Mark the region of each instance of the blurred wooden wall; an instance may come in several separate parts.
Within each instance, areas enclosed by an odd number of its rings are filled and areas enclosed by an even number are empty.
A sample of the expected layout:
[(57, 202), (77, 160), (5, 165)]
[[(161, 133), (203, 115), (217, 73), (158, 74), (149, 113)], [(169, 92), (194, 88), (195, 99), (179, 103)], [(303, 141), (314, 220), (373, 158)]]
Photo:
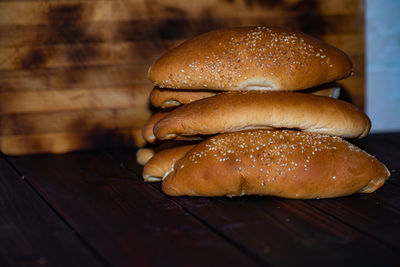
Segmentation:
[(350, 55), (355, 67), (355, 75), (341, 83), (345, 89), (345, 98), (363, 108), (364, 102), (364, 0), (227, 0), (223, 1), (211, 0), (200, 1), (108, 0), (1, 0), (0, 5), (0, 150), (8, 154), (23, 154), (41, 152), (60, 153), (75, 150), (115, 145), (130, 146), (143, 142), (136, 137), (140, 127), (150, 114), (147, 98), (152, 87), (147, 78), (148, 67), (161, 53), (186, 39), (207, 31), (221, 27), (255, 25), (281, 26), (311, 34), (340, 48)]

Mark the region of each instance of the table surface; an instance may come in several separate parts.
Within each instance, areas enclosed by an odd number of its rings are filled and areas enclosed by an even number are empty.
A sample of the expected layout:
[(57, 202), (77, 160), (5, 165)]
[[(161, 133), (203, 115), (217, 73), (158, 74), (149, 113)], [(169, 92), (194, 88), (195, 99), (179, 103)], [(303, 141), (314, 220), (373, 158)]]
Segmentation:
[(137, 165), (135, 159), (135, 149), (127, 149), (81, 152), (59, 155), (40, 155), (17, 157), (9, 157), (0, 154), (0, 266), (7, 266), (217, 266), (231, 265), (236, 266), (272, 265), (279, 266), (339, 266), (396, 266), (400, 258), (400, 133), (373, 134), (354, 143), (374, 155), (387, 165), (392, 175), (386, 184), (373, 194), (358, 194), (344, 198), (313, 200), (288, 200), (274, 197), (250, 196), (232, 198), (170, 197), (162, 194), (159, 183), (145, 183), (141, 178), (142, 168)]

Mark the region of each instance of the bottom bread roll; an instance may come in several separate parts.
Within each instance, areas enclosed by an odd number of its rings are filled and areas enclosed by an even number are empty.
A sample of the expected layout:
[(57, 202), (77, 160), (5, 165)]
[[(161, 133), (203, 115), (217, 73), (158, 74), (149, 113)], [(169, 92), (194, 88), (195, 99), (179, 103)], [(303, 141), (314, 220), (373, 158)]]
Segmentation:
[(232, 196), (253, 195), (269, 195), (287, 198), (307, 199), (316, 198), (329, 198), (349, 195), (357, 192), (370, 193), (382, 186), (390, 174), (386, 167), (375, 158), (355, 146), (340, 138), (326, 135), (287, 130), (253, 130), (218, 135), (208, 139), (199, 144), (173, 165), (173, 170), (167, 176), (163, 182), (162, 188), (165, 193), (172, 196)]

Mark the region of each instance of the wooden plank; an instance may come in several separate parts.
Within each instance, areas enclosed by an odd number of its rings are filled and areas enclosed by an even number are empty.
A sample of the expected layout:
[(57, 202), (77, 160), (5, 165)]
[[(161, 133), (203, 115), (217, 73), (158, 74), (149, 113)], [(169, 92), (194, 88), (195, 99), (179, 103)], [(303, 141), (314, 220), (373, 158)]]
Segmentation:
[(163, 41), (168, 40), (178, 40), (190, 38), (202, 33), (215, 29), (223, 27), (231, 27), (257, 25), (277, 26), (295, 30), (310, 34), (317, 37), (326, 34), (357, 34), (362, 32), (363, 22), (363, 17), (358, 15), (352, 16), (336, 15), (325, 17), (327, 16), (306, 14), (295, 16), (290, 16), (286, 14), (280, 15), (256, 17), (249, 16), (242, 18), (234, 16), (227, 18), (209, 17), (206, 12), (204, 17), (198, 18), (184, 17), (180, 17), (172, 19), (161, 19), (156, 17), (146, 20), (138, 20), (135, 18), (125, 21), (116, 22), (114, 21), (105, 21), (81, 23), (76, 22), (63, 24), (37, 25), (32, 24), (22, 25), (9, 24), (5, 25), (0, 23), (0, 33), (4, 33), (7, 38), (0, 38), (0, 46), (5, 47), (11, 47), (25, 45), (63, 44), (68, 43), (93, 43), (119, 41), (152, 41), (165, 48)]
[[(397, 219), (399, 219), (398, 214), (396, 215), (400, 210), (398, 203), (400, 203), (400, 200), (399, 187), (394, 184), (391, 180), (390, 177), (389, 179), (385, 184), (385, 186), (381, 187), (377, 193), (368, 195), (360, 195), (360, 199), (365, 200), (365, 202), (372, 201), (370, 202), (375, 201), (375, 205), (378, 206), (383, 206), (386, 208), (393, 209), (395, 213), (394, 213), (397, 217)], [(392, 172), (392, 178), (395, 177), (397, 178), (395, 179), (399, 179), (399, 174), (395, 172)], [(396, 244), (397, 248), (400, 244)], [(399, 239), (395, 240), (398, 242)], [(376, 233), (379, 234), (381, 233)]]
[(358, 0), (354, 1), (348, 0), (343, 0), (325, 1), (321, 0), (323, 1), (318, 1), (318, 13), (329, 15), (327, 14), (349, 14), (347, 15), (356, 14), (361, 14), (363, 13), (365, 8), (364, 4), (364, 0)]
[[(161, 50), (187, 39), (204, 32), (212, 29), (224, 26), (235, 26), (257, 24), (261, 24), (270, 25), (265, 21), (252, 22), (235, 21), (237, 23), (220, 21), (221, 25), (205, 19), (202, 23), (194, 23), (197, 21), (189, 21), (185, 29), (180, 29), (174, 34), (165, 34), (167, 31), (150, 24), (152, 22), (138, 21), (106, 22), (91, 23), (79, 25), (63, 25), (62, 32), (54, 32), (53, 26), (43, 25), (0, 25), (0, 36), (7, 36), (7, 38), (0, 38), (0, 47), (6, 47), (11, 48), (23, 46), (29, 46), (67, 44), (114, 43), (112, 42), (122, 43), (131, 41), (136, 43), (143, 41), (152, 42)], [(356, 47), (364, 40), (362, 31), (348, 33), (339, 31), (335, 32), (327, 31), (322, 34), (318, 34), (319, 37), (340, 47), (352, 47), (351, 52), (361, 52)], [(157, 34), (162, 34), (163, 39), (154, 39)], [(280, 26), (285, 26), (291, 28), (295, 26), (287, 24)], [(145, 30), (151, 26), (153, 31)], [(278, 26), (275, 21), (274, 25)], [(172, 41), (172, 45), (168, 44)]]
[(400, 230), (399, 226), (400, 222), (400, 210), (398, 206), (400, 202), (400, 188), (387, 183), (377, 193), (357, 195), (348, 197), (329, 200), (311, 200), (307, 202), (321, 210), (365, 233), (372, 236), (396, 250), (400, 252)]
[(241, 251), (216, 234), (191, 216), (178, 205), (160, 193), (150, 185), (146, 184), (103, 154), (95, 153), (81, 153), (56, 156), (17, 157), (10, 159), (16, 167), (37, 190), (47, 198), (77, 232), (113, 266), (158, 266), (162, 265), (175, 266), (222, 266), (231, 265), (254, 266), (255, 262)]
[[(159, 44), (150, 41), (140, 42), (126, 42), (73, 44), (43, 45), (26, 45), (15, 47), (0, 48), (0, 70), (13, 69), (28, 69), (32, 67), (39, 68), (71, 67), (78, 66), (96, 66), (122, 64), (128, 63), (149, 65), (152, 62), (164, 51), (181, 43), (184, 39), (170, 41), (170, 40), (163, 41), (164, 49), (160, 48)], [(362, 55), (364, 51), (363, 40), (362, 36), (355, 34), (333, 34), (318, 36), (323, 40), (337, 47), (342, 49), (349, 55)], [(27, 59), (40, 58), (41, 60), (33, 63)]]
[(131, 86), (133, 90), (140, 88), (152, 88), (152, 84), (148, 80), (147, 75), (148, 69), (144, 66), (137, 66), (129, 64), (123, 65), (100, 66), (92, 67), (61, 68), (47, 69), (17, 70), (6, 70), (0, 71), (0, 92), (6, 92), (38, 90), (76, 89), (82, 89), (101, 88), (125, 86)]
[(63, 222), (10, 166), (0, 154), (0, 233), (0, 266), (37, 266), (41, 265), (56, 266), (76, 266), (80, 265), (89, 266), (104, 266), (100, 260), (93, 254), (89, 248), (85, 246), (69, 227)]
[(354, 70), (354, 76), (360, 76), (364, 77), (365, 75), (365, 54), (352, 54), (350, 55), (349, 55), (352, 61)]
[[(287, 200), (270, 197), (246, 197), (229, 199), (225, 198), (198, 198), (182, 197), (173, 199), (187, 210), (208, 224), (240, 246), (245, 246), (253, 254), (265, 260), (271, 265), (333, 265), (331, 266), (362, 264), (371, 265), (394, 265), (398, 260), (397, 252), (382, 242), (351, 227), (328, 214), (310, 206), (305, 201), (293, 200)], [(119, 151), (110, 153), (117, 162), (121, 162), (126, 166), (140, 174), (141, 168), (135, 163), (133, 154)], [(291, 257), (286, 257), (289, 250)], [(159, 184), (154, 186), (159, 188)]]
[(335, 34), (331, 34), (328, 33), (320, 36), (321, 39), (330, 44), (341, 49), (347, 54), (350, 56), (355, 55), (364, 55), (365, 46), (364, 43), (365, 42), (363, 33), (343, 34), (339, 33)]
[[(100, 89), (92, 90), (88, 89), (74, 90), (52, 90), (44, 91), (10, 92), (0, 93), (0, 115), (8, 114), (42, 112), (69, 111), (73, 110), (92, 109), (133, 108), (146, 110), (148, 106), (148, 99), (151, 87), (145, 88), (134, 89), (130, 87), (121, 87), (117, 88), (112, 88)], [(0, 116), (0, 121), (2, 120)]]
[(328, 33), (341, 33), (350, 34), (359, 33), (364, 26), (363, 16), (357, 14), (353, 16), (338, 15), (332, 16), (315, 16), (305, 13), (301, 16), (295, 17), (283, 17), (281, 24), (274, 23), (268, 19), (266, 22), (270, 22), (274, 26), (280, 26), (287, 27), (291, 29), (310, 34), (310, 35), (318, 37)]
[(103, 21), (105, 18), (110, 21), (114, 21), (129, 20), (130, 18), (143, 19), (148, 19), (156, 14), (158, 18), (167, 19), (172, 19), (178, 17), (186, 17), (195, 18), (204, 17), (205, 13), (210, 17), (227, 18), (232, 17), (232, 13), (236, 17), (258, 17), (279, 15), (280, 16), (288, 14), (292, 16), (297, 15), (307, 9), (308, 14), (338, 15), (346, 15), (350, 16), (356, 13), (359, 13), (362, 8), (357, 2), (349, 3), (343, 0), (338, 3), (338, 1), (332, 1), (336, 4), (327, 4), (326, 1), (313, 1), (307, 4), (300, 1), (293, 1), (283, 4), (271, 2), (235, 1), (217, 2), (214, 0), (202, 1), (198, 1), (191, 3), (184, 1), (155, 2), (147, 6), (145, 2), (129, 1), (86, 1), (78, 0), (66, 1), (48, 1), (34, 2), (30, 1), (6, 2), (0, 2), (0, 24), (36, 24), (57, 23), (57, 17), (64, 19), (73, 17), (77, 22), (98, 21)]
[[(159, 49), (168, 47), (168, 41), (175, 42), (191, 37), (199, 33), (213, 29), (205, 18), (202, 24), (198, 23), (197, 27), (191, 26), (187, 29), (181, 29), (174, 35), (165, 34), (166, 30), (156, 28), (155, 22), (147, 21), (135, 21), (137, 20), (114, 22), (93, 22), (78, 24), (63, 24), (62, 26), (46, 25), (0, 25), (0, 36), (7, 36), (0, 39), (0, 47), (6, 47), (10, 48), (23, 46), (46, 45), (69, 44), (78, 44), (125, 42), (151, 42), (158, 46)], [(160, 34), (167, 39), (162, 40), (156, 36)], [(194, 21), (189, 24), (194, 25)], [(178, 24), (177, 27), (182, 27)]]
[[(147, 41), (148, 42), (121, 42), (117, 43), (73, 44), (66, 45), (62, 44), (56, 45), (22, 46), (7, 48), (0, 48), (0, 70), (15, 69), (46, 68), (72, 67), (77, 66), (97, 66), (123, 64), (129, 63), (137, 65), (147, 65), (157, 57), (160, 53), (159, 47), (156, 43)], [(165, 41), (165, 46), (168, 47), (176, 46), (181, 41)]]
[(364, 76), (353, 76), (343, 80), (337, 82), (342, 86), (341, 95), (339, 98), (343, 100), (354, 104), (358, 106), (359, 108), (364, 109), (364, 105), (365, 95), (364, 96), (365, 81)]
[(14, 156), (44, 153), (59, 154), (75, 151), (115, 147), (139, 147), (144, 145), (145, 141), (141, 135), (141, 129), (137, 129), (119, 129), (101, 130), (90, 132), (90, 131), (50, 133), (35, 134), (27, 135), (22, 135), (0, 136), (0, 151), (5, 154)]
[(142, 127), (144, 123), (150, 116), (150, 111), (142, 107), (132, 107), (134, 108), (110, 109), (99, 109), (95, 110), (91, 109), (72, 111), (65, 111), (45, 113), (32, 113), (22, 114), (4, 115), (0, 116), (0, 136), (11, 135), (23, 135), (49, 133), (64, 132), (78, 132), (103, 130), (104, 131), (112, 131), (113, 129), (130, 128), (138, 128)]

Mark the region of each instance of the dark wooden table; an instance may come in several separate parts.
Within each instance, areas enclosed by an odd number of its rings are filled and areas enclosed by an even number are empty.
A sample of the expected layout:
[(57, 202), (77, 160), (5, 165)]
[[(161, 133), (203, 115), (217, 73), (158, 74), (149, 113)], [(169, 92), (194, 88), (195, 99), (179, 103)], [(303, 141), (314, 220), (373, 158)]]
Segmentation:
[(400, 266), (400, 133), (372, 135), (355, 143), (384, 162), (392, 172), (392, 176), (382, 188), (371, 194), (358, 194), (348, 197), (323, 200), (288, 200), (272, 197), (255, 196), (236, 198), (192, 198), (186, 197), (172, 198), (163, 194), (158, 183), (144, 183), (141, 178), (141, 168), (135, 163), (135, 150), (92, 151), (57, 155), (41, 155), (18, 157), (7, 157), (0, 154), (0, 266), (204, 266), (249, 266), (258, 265), (293, 266)]

